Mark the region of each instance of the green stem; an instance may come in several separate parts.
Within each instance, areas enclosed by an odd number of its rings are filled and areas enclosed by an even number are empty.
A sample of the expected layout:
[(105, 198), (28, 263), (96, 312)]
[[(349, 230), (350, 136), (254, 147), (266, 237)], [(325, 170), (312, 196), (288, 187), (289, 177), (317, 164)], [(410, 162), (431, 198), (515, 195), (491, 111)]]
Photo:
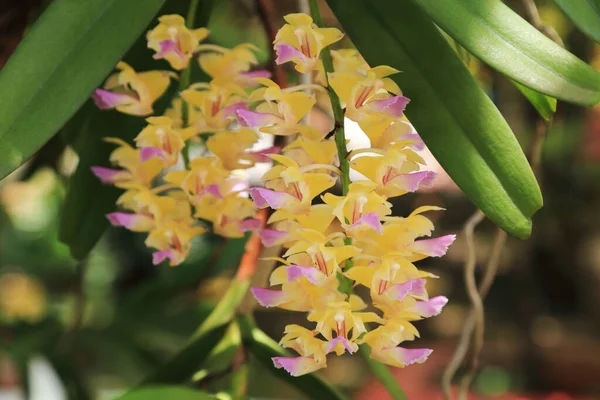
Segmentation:
[[(343, 195), (347, 194), (349, 189), (350, 181), (349, 173), (350, 169), (349, 162), (347, 158), (348, 152), (346, 146), (346, 140), (344, 130), (344, 112), (339, 98), (329, 83), (329, 79), (328, 74), (334, 72), (332, 57), (329, 50), (322, 50), (321, 55), (325, 71), (325, 75), (327, 83), (327, 88), (333, 111), (334, 119), (334, 134), (340, 163), (342, 190)], [(322, 27), (323, 23), (318, 6), (317, 0), (309, 0), (310, 9), (314, 22), (317, 26)]]
[[(343, 195), (347, 195), (349, 190), (350, 181), (349, 172), (350, 168), (344, 130), (344, 112), (339, 98), (329, 83), (329, 78), (328, 74), (334, 72), (332, 57), (329, 50), (324, 50), (321, 54), (323, 62), (328, 91), (333, 110), (334, 120), (334, 132), (337, 150), (340, 162), (342, 190)], [(360, 353), (364, 356), (370, 368), (379, 381), (384, 385), (386, 389), (395, 400), (407, 400), (406, 395), (387, 366), (375, 360), (370, 358), (370, 347), (364, 343), (360, 349)], [(317, 26), (322, 27), (323, 23), (318, 6), (317, 0), (309, 0), (309, 5), (313, 20)], [(340, 290), (349, 296), (352, 292), (353, 282), (347, 278), (340, 283)], [(352, 260), (346, 260), (345, 270), (352, 268), (353, 264)], [(344, 241), (347, 246), (352, 244), (352, 239), (348, 238)]]
[(397, 381), (395, 377), (387, 366), (371, 358), (370, 356), (371, 348), (366, 344), (362, 344), (359, 351), (366, 360), (371, 370), (377, 378), (384, 386), (394, 400), (407, 400), (407, 396)]
[[(199, 1), (200, 0), (191, 0), (186, 18), (186, 28), (192, 29), (195, 22)], [(179, 92), (181, 92), (189, 87), (191, 78), (191, 59), (189, 64), (181, 73), (179, 87)], [(189, 123), (189, 104), (182, 99), (182, 109), (181, 113), (182, 123), (182, 128), (187, 126)], [(182, 152), (182, 155), (186, 168), (189, 163), (189, 141), (187, 141)]]

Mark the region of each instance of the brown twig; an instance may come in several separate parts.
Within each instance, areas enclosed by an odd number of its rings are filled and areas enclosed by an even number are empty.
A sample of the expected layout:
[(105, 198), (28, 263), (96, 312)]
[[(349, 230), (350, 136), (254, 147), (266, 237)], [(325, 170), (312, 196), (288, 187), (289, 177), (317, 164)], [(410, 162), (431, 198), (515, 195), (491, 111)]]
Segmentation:
[(532, 25), (541, 32), (556, 43), (563, 47), (564, 47), (564, 43), (554, 28), (544, 25), (542, 21), (538, 10), (534, 0), (522, 0), (525, 10), (527, 17)]
[[(451, 398), (451, 384), (452, 380), (467, 354), (471, 341), (472, 334), (475, 327), (475, 314), (472, 309), (467, 318), (457, 346), (450, 362), (444, 372), (442, 379), (442, 384), (446, 400)], [(496, 276), (502, 250), (506, 241), (507, 235), (502, 229), (497, 228), (495, 241), (493, 246), (491, 255), (486, 268), (484, 276), (479, 286), (478, 292), (483, 302), (488, 293)]]
[[(277, 21), (279, 17), (275, 7), (275, 0), (257, 0), (256, 3), (258, 14), (263, 24), (266, 33), (271, 43), (274, 42), (278, 29), (278, 25)], [(289, 84), (284, 68), (276, 63), (272, 47), (270, 47), (269, 69), (273, 72), (273, 79), (280, 87), (284, 88), (289, 86)]]

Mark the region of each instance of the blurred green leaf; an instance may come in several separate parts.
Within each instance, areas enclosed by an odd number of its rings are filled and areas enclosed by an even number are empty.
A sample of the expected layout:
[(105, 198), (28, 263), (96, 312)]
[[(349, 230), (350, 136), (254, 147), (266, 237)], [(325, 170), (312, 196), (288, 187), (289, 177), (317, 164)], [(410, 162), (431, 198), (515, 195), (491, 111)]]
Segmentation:
[[(115, 111), (100, 111), (90, 100), (86, 105), (68, 122), (63, 131), (63, 138), (75, 147), (80, 159), (76, 172), (70, 179), (63, 210), (59, 235), (60, 240), (68, 245), (74, 258), (81, 259), (87, 255), (100, 238), (108, 226), (105, 214), (115, 209), (115, 202), (122, 191), (111, 186), (102, 184), (99, 179), (92, 174), (91, 167), (95, 165), (108, 166), (110, 153), (116, 146), (103, 142), (103, 136), (118, 137), (130, 143), (145, 125), (144, 118), (122, 114)], [(156, 69), (164, 67), (152, 58), (152, 52), (148, 50), (145, 35), (141, 35), (123, 59), (138, 70)], [(188, 1), (170, 1), (160, 9), (160, 14), (185, 14), (189, 5)], [(197, 26), (203, 26), (207, 24), (213, 0), (202, 0), (197, 9)], [(167, 108), (176, 90), (176, 85), (172, 84), (168, 92), (155, 105), (155, 111), (159, 116)], [(148, 24), (147, 29), (156, 24), (153, 20)]]
[[(561, 100), (587, 106), (595, 105), (600, 99), (600, 73), (548, 38), (514, 12), (500, 0), (410, 0), (419, 5), (440, 27), (474, 55), (510, 78), (530, 88)], [(405, 3), (409, 0), (402, 0), (398, 3)], [(379, 6), (386, 2), (376, 2)]]
[(245, 315), (237, 318), (241, 329), (244, 344), (249, 351), (260, 363), (264, 365), (276, 376), (293, 386), (306, 395), (311, 399), (345, 400), (345, 396), (336, 389), (324, 381), (313, 373), (297, 377), (293, 377), (283, 369), (276, 369), (273, 365), (272, 358), (280, 356), (289, 357), (292, 356), (266, 334), (256, 326), (251, 316)]
[(368, 344), (364, 343), (361, 346), (359, 351), (367, 363), (372, 372), (383, 385), (394, 400), (407, 400), (407, 396), (397, 380), (394, 374), (390, 371), (390, 367), (370, 357), (371, 349)]
[(493, 221), (509, 233), (520, 238), (529, 237), (532, 225), (531, 217), (543, 204), (539, 187), (523, 152), (502, 115), (482, 90), (442, 34), (423, 11), (409, 0), (352, 1), (328, 0), (330, 6), (351, 39), (370, 65), (389, 65), (403, 71), (392, 77), (411, 100), (406, 114), (444, 169), (478, 207)]
[(247, 293), (250, 285), (250, 278), (240, 280), (236, 277), (232, 281), (226, 293), (211, 313), (191, 337), (188, 344), (172, 359), (144, 381), (145, 384), (152, 383), (171, 383), (180, 382), (192, 376), (196, 370), (200, 368), (211, 352), (223, 338), (227, 328), (234, 316), (237, 309)]
[(0, 73), (0, 109), (0, 178), (5, 176), (23, 163), (52, 136), (85, 101), (93, 90), (110, 71), (143, 30), (165, 0), (55, 0), (37, 20)]
[(556, 111), (557, 101), (556, 99), (545, 95), (511, 80), (511, 81), (517, 88), (527, 99), (533, 106), (537, 111), (541, 117), (547, 121), (551, 118)]
[(154, 387), (148, 387), (135, 390), (115, 399), (116, 400), (213, 400), (216, 398), (206, 393), (182, 387), (172, 386), (158, 386)]
[(575, 24), (578, 28), (594, 40), (600, 43), (600, 0), (553, 0)]
[(234, 322), (229, 325), (225, 334), (221, 341), (214, 347), (205, 361), (202, 367), (203, 375), (209, 375), (225, 371), (230, 367), (241, 344), (241, 333), (237, 323)]

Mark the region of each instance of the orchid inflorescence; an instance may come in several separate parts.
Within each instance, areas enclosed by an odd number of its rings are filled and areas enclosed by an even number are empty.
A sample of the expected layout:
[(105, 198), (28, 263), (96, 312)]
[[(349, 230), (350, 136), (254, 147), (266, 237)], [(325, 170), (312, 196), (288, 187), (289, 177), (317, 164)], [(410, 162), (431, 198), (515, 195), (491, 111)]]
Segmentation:
[[(435, 227), (423, 214), (441, 208), (430, 206), (420, 207), (406, 217), (392, 216), (392, 204), (387, 200), (432, 185), (435, 173), (424, 170), (425, 162), (418, 152), (425, 146), (403, 113), (409, 101), (389, 76), (400, 72), (389, 66), (369, 67), (355, 49), (333, 50), (326, 49), (344, 37), (338, 29), (317, 27), (307, 14), (290, 14), (274, 41), (278, 64), (291, 62), (298, 72), (314, 75), (315, 83), (282, 88), (264, 71), (249, 71), (256, 62), (254, 46), (246, 44), (230, 49), (199, 43), (209, 34), (206, 29), (189, 30), (180, 16), (162, 16), (159, 25), (148, 34), (148, 46), (154, 50), (156, 59), (166, 59), (175, 70), (185, 69), (194, 57), (212, 80), (208, 83), (196, 83), (181, 92), (165, 115), (147, 118), (148, 126), (135, 138), (135, 147), (116, 138), (105, 139), (118, 146), (109, 159), (121, 169), (94, 167), (94, 173), (105, 182), (126, 190), (116, 204), (128, 211), (108, 214), (110, 222), (134, 231), (148, 232), (147, 245), (156, 249), (154, 263), (168, 259), (173, 266), (182, 262), (189, 252), (192, 238), (206, 231), (209, 222), (214, 232), (227, 237), (240, 237), (247, 231), (256, 231), (266, 246), (281, 245), (286, 249), (270, 278), (270, 285), (279, 289), (251, 288), (260, 305), (307, 313), (313, 329), (288, 324), (280, 344), (297, 352), (297, 357), (274, 357), (274, 365), (298, 376), (326, 367), (328, 354), (355, 353), (361, 345), (369, 345), (373, 359), (397, 367), (423, 362), (432, 350), (399, 347), (420, 336), (412, 322), (437, 315), (448, 300), (442, 296), (429, 298), (425, 280), (436, 276), (418, 269), (414, 263), (425, 258), (443, 256), (456, 236), (450, 235), (427, 239)], [(138, 73), (121, 62), (116, 73), (93, 95), (98, 106), (136, 115), (151, 114), (152, 104), (167, 88), (174, 72), (156, 71)], [(342, 160), (363, 177), (343, 187), (342, 197), (326, 192), (334, 186), (341, 173), (339, 152), (334, 138), (338, 124), (333, 124), (325, 133), (305, 123), (308, 115), (317, 104), (330, 112), (334, 106), (327, 95), (332, 90), (345, 108), (345, 117), (357, 123), (370, 140), (371, 148), (353, 150)], [(249, 187), (238, 171), (269, 160), (275, 165), (261, 177), (264, 187)], [(259, 151), (251, 150), (261, 134), (291, 137), (284, 149), (272, 147)], [(188, 141), (199, 142), (208, 135), (204, 145), (210, 155), (197, 157), (182, 165)], [(368, 304), (351, 291), (356, 284), (368, 287), (374, 311), (364, 311)], [(272, 208), (266, 229), (256, 217), (257, 209)], [(321, 57), (324, 49), (332, 54), (334, 71), (326, 71)], [(181, 110), (190, 104), (187, 122)]]

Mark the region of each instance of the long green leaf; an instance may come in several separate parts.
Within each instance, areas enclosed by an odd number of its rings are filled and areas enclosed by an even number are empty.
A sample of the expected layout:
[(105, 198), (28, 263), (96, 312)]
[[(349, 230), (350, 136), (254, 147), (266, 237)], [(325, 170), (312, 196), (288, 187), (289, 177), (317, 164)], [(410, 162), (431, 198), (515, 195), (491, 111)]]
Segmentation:
[(161, 367), (152, 375), (146, 378), (142, 383), (173, 383), (180, 382), (192, 376), (209, 356), (211, 352), (224, 337), (226, 330), (241, 302), (244, 298), (250, 286), (250, 278), (240, 279), (235, 277), (224, 296), (216, 307), (191, 337), (187, 345), (165, 365)]
[[(594, 105), (600, 101), (600, 73), (549, 39), (499, 0), (410, 0), (417, 4), (446, 32), (477, 57), (510, 78), (532, 89), (564, 101), (589, 106)], [(409, 0), (399, 0), (403, 3)], [(564, 0), (569, 3), (574, 0)]]
[(295, 387), (311, 399), (345, 400), (345, 398), (341, 393), (321, 379), (314, 373), (297, 377), (293, 377), (283, 370), (274, 368), (272, 360), (273, 357), (285, 356), (290, 357), (291, 355), (280, 346), (272, 339), (256, 326), (251, 316), (246, 315), (238, 318), (244, 341), (244, 343), (250, 352), (259, 362), (263, 364), (275, 375)]
[(174, 386), (158, 386), (156, 387), (147, 387), (138, 389), (128, 393), (115, 400), (214, 400), (215, 398), (207, 393), (182, 387)]
[(55, 0), (36, 22), (0, 73), (0, 178), (5, 176), (23, 163), (51, 137), (55, 134), (86, 100), (94, 89), (111, 70), (160, 8), (165, 0)]
[(543, 205), (539, 187), (518, 142), (498, 110), (481, 89), (441, 33), (423, 11), (409, 0), (346, 1), (342, 0), (328, 0), (329, 4), (350, 37), (370, 65), (389, 65), (403, 71), (393, 77), (411, 101), (407, 109), (407, 115), (439, 162), (466, 194), (491, 220), (516, 237), (525, 238), (531, 234), (531, 215)]
[(512, 82), (517, 88), (527, 99), (530, 103), (536, 110), (541, 117), (547, 121), (551, 118), (556, 111), (557, 103), (556, 99), (545, 95), (527, 87), (520, 84), (518, 82), (512, 81)]
[(600, 43), (600, 0), (553, 0), (575, 24), (578, 28), (594, 40)]

